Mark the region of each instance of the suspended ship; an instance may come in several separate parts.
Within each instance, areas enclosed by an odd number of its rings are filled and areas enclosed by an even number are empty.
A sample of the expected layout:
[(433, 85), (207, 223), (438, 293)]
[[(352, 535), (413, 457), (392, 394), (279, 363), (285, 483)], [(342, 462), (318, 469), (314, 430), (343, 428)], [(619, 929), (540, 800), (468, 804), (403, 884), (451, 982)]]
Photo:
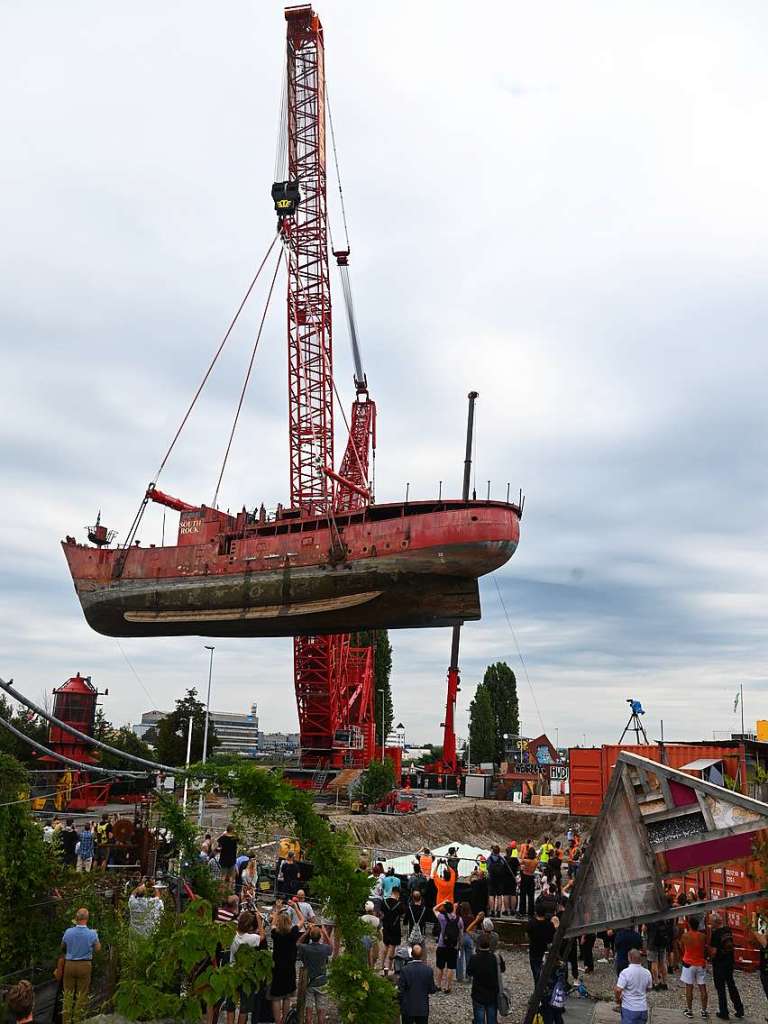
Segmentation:
[(503, 565), (512, 556), (519, 538), (519, 508), (508, 503), (461, 500), (374, 505), (328, 518), (302, 515), (300, 509), (286, 510), (271, 519), (243, 511), (234, 516), (206, 506), (181, 510), (177, 545), (119, 548), (78, 544), (71, 536), (62, 544), (86, 619), (96, 631), (113, 637), (191, 634), (248, 637), (416, 626), (443, 626), (480, 618), (477, 578)]
[[(287, 55), (283, 129), (279, 146), (285, 153), (285, 179), (271, 186), (279, 227), (272, 245), (287, 268), (290, 506), (268, 516), (262, 509), (231, 514), (215, 506), (188, 504), (158, 490), (156, 473), (126, 539), (119, 545), (98, 521), (85, 545), (68, 536), (62, 546), (87, 621), (99, 633), (118, 637), (184, 635), (248, 637), (331, 635), (341, 642), (352, 630), (453, 625), (481, 617), (477, 578), (502, 566), (517, 549), (522, 503), (468, 499), (375, 503), (368, 464), (375, 441), (375, 407), (362, 366), (349, 290), (348, 247), (334, 251), (341, 277), (353, 350), (355, 391), (346, 449), (337, 472), (334, 465), (334, 393), (326, 199), (326, 109), (323, 32), (317, 15), (307, 5), (287, 9)], [(151, 500), (180, 512), (176, 544), (141, 546), (135, 535), (144, 510)], [(310, 647), (297, 641), (297, 679), (313, 657), (301, 654)], [(331, 642), (323, 648), (332, 678)]]

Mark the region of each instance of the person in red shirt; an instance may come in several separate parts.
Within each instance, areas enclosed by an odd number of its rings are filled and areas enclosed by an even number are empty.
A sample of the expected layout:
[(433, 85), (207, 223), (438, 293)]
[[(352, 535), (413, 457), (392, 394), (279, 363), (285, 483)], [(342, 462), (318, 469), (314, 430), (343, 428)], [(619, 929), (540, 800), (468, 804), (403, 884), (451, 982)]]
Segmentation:
[(707, 947), (705, 931), (700, 929), (700, 919), (694, 915), (687, 919), (688, 929), (681, 935), (680, 942), (682, 950), (682, 964), (681, 979), (685, 985), (686, 1005), (685, 1015), (689, 1018), (693, 1018), (693, 1011), (692, 1007), (694, 986), (698, 987), (701, 1005), (701, 1017), (705, 1019), (709, 1016), (707, 1009), (708, 1002), (706, 960)]

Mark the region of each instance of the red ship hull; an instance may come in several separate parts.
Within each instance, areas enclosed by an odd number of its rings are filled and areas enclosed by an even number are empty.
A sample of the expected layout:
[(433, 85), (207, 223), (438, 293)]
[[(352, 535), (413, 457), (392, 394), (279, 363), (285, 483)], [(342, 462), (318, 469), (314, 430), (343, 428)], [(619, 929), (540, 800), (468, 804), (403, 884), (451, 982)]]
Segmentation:
[(502, 566), (514, 554), (519, 538), (520, 508), (501, 502), (443, 501), (374, 506), (358, 512), (336, 516), (333, 522), (291, 510), (266, 523), (244, 512), (235, 517), (204, 507), (181, 513), (177, 546), (120, 549), (79, 545), (70, 537), (62, 545), (87, 622), (99, 633), (120, 637), (180, 635), (259, 637), (348, 632), (362, 629), (452, 625), (480, 617), (477, 578)]

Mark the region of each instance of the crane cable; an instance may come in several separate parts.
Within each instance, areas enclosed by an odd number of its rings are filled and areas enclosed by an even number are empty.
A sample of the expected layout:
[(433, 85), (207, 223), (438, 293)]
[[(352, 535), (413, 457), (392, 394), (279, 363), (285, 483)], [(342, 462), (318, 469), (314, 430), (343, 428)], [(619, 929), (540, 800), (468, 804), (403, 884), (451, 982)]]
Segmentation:
[[(340, 174), (335, 134), (328, 88), (326, 81), (325, 89), (328, 114), (335, 170), (340, 200), (341, 211), (345, 237), (346, 246), (349, 251), (350, 248), (347, 220), (342, 186)], [(332, 250), (334, 248), (332, 232), (329, 220), (329, 232)]]
[[(247, 302), (279, 236), (276, 234), (269, 246), (234, 315), (228, 326), (198, 387), (149, 486), (149, 491), (157, 482), (186, 424), (197, 401), (209, 378)], [(124, 553), (122, 563), (117, 565), (118, 575), (121, 573), (127, 553), (127, 549), (131, 546), (149, 500), (147, 493), (145, 493), (122, 547)]]
[(285, 252), (280, 249), (265, 303), (261, 319), (252, 350), (237, 406), (213, 497), (212, 507), (216, 509), (219, 491), (227, 463), (252, 371), (256, 354), (262, 334), (272, 296), (277, 275)]
[(496, 576), (494, 574), (493, 579), (500, 602), (509, 628), (512, 635), (520, 662), (523, 668), (532, 699), (543, 733), (547, 732), (544, 723), (529, 675), (528, 670), (521, 651), (519, 643), (502, 595)]

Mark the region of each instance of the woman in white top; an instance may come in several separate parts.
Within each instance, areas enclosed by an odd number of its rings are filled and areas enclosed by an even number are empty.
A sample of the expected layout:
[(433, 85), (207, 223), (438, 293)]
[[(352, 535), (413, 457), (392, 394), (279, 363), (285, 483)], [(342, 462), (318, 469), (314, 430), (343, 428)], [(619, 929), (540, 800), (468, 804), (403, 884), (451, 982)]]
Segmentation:
[[(238, 916), (237, 931), (230, 947), (230, 964), (234, 963), (239, 949), (244, 946), (255, 948), (262, 946), (266, 939), (263, 919), (258, 912), (244, 911)], [(239, 1005), (238, 1024), (246, 1024), (248, 1014), (252, 1013), (252, 1019), (257, 1019), (260, 1015), (261, 992), (255, 991), (250, 993), (240, 990), (238, 999)], [(235, 1003), (228, 1000), (226, 1006), (227, 1024), (234, 1024)]]
[(251, 858), (243, 869), (240, 876), (242, 883), (243, 891), (242, 895), (246, 898), (253, 898), (257, 895), (258, 872), (258, 866), (255, 858)]

